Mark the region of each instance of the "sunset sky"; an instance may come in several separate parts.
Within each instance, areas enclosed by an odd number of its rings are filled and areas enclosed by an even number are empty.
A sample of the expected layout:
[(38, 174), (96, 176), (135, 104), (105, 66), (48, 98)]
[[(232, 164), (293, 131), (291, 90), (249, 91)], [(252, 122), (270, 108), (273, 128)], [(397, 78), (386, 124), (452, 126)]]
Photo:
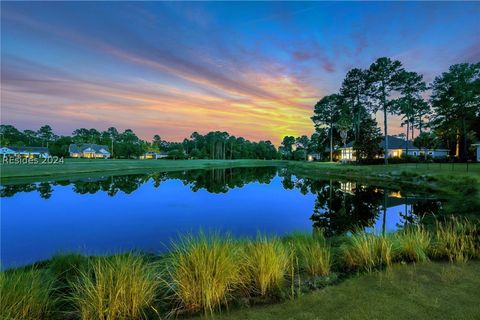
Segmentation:
[[(357, 2), (335, 3), (255, 3), (251, 2), (235, 3), (163, 3), (103, 2), (49, 3), (1, 2), (1, 124), (12, 124), (21, 129), (35, 129), (49, 123), (57, 134), (71, 134), (75, 128), (84, 127), (104, 130), (112, 125), (121, 130), (131, 128), (143, 139), (150, 140), (154, 134), (160, 134), (163, 139), (179, 141), (196, 131), (222, 130), (254, 140), (270, 140), (277, 145), (284, 135), (312, 134), (313, 126), (310, 118), (314, 104), (323, 96), (337, 91), (346, 72), (353, 67), (367, 68), (377, 57), (386, 56), (400, 60), (407, 69), (422, 73), (428, 82), (455, 63), (480, 61), (480, 3), (361, 3)], [(399, 121), (392, 116), (392, 133), (400, 133)]]

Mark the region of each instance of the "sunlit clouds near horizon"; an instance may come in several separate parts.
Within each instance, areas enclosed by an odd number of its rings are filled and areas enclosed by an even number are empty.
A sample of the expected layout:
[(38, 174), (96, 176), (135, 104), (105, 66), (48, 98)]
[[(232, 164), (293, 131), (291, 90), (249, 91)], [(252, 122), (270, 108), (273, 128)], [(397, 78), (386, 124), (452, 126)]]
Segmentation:
[[(346, 72), (353, 67), (367, 68), (377, 57), (386, 56), (400, 60), (407, 69), (422, 73), (428, 82), (455, 63), (480, 61), (480, 3), (472, 3), (239, 3), (93, 2), (62, 3), (1, 2), (1, 123), (14, 125), (21, 129), (34, 129), (49, 123), (57, 134), (68, 134), (80, 127), (104, 129), (113, 125), (120, 130), (131, 128), (143, 139), (151, 140), (153, 134), (160, 134), (164, 140), (181, 141), (194, 131), (203, 132), (221, 130), (253, 140), (270, 140), (277, 145), (284, 135), (312, 134), (313, 130), (311, 119), (313, 105), (323, 96), (337, 91)], [(392, 133), (400, 132), (399, 122), (392, 117)]]

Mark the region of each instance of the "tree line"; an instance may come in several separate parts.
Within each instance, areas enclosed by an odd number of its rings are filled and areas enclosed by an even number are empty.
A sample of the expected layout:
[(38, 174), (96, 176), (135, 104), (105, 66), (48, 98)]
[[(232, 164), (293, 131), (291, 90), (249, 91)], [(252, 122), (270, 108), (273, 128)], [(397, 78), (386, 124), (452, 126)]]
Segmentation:
[[(405, 129), (406, 150), (408, 155), (408, 142), (414, 138), (416, 128), (418, 132), (415, 143), (418, 148), (434, 148), (442, 145), (447, 147), (463, 162), (474, 155), (470, 147), (480, 136), (480, 63), (472, 64), (467, 63), (452, 65), (449, 70), (436, 77), (430, 85), (425, 82), (422, 75), (405, 69), (400, 62), (386, 57), (378, 58), (368, 69), (354, 68), (347, 72), (338, 93), (325, 96), (315, 104), (312, 118), (317, 134), (324, 139), (323, 150), (329, 149), (331, 161), (334, 146), (343, 146), (348, 142), (352, 142), (357, 161), (370, 160), (382, 153), (378, 145), (382, 138), (382, 134), (374, 117), (379, 110), (383, 113), (383, 138), (388, 135), (388, 114), (400, 115)], [(385, 139), (384, 159), (388, 164), (388, 139)], [(281, 147), (288, 149), (291, 139), (284, 140)], [(423, 99), (428, 91), (431, 92), (429, 100)]]
[(67, 157), (69, 155), (68, 148), (71, 143), (82, 144), (88, 143), (108, 146), (113, 158), (136, 158), (148, 151), (167, 153), (168, 158), (177, 159), (221, 159), (225, 160), (242, 159), (278, 159), (279, 155), (275, 146), (269, 141), (252, 142), (242, 137), (236, 137), (226, 132), (214, 131), (203, 135), (197, 132), (192, 133), (189, 139), (185, 139), (181, 142), (170, 142), (162, 139), (158, 134), (153, 136), (152, 141), (146, 141), (141, 139), (129, 128), (120, 133), (115, 127), (111, 127), (104, 131), (93, 129), (81, 128), (74, 130), (71, 136), (56, 135), (48, 124), (43, 126), (36, 131), (30, 130), (20, 131), (12, 125), (0, 125), (0, 142), (2, 146), (27, 146), (48, 147), (51, 155)]

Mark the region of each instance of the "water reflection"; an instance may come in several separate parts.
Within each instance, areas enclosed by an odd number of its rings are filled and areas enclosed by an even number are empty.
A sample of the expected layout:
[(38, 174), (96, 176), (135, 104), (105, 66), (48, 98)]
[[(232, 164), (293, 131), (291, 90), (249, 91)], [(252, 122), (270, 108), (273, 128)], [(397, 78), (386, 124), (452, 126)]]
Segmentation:
[(261, 168), (246, 168), (199, 170), (116, 176), (103, 176), (80, 179), (1, 186), (1, 266), (21, 265), (47, 258), (58, 252), (82, 252), (88, 254), (103, 254), (137, 249), (152, 252), (164, 251), (167, 244), (181, 233), (196, 232), (200, 229), (228, 232), (237, 237), (255, 237), (258, 233), (283, 235), (296, 231), (310, 232), (321, 227), (328, 236), (337, 235), (360, 228), (377, 232), (390, 232), (411, 223), (420, 223), (425, 216), (437, 214), (443, 205), (440, 201), (427, 198), (400, 190), (389, 190), (351, 181), (300, 178), (285, 169), (265, 167)]
[(283, 177), (282, 184), (285, 189), (292, 189), (296, 188), (303, 194), (311, 193), (316, 195), (313, 211), (311, 218), (314, 229), (323, 229), (327, 236), (339, 235), (360, 229), (372, 228), (381, 221), (381, 233), (388, 232), (386, 225), (389, 208), (398, 217), (398, 221), (395, 225), (395, 229), (402, 228), (409, 224), (419, 224), (425, 216), (431, 216), (439, 213), (442, 207), (442, 201), (419, 195), (413, 195), (397, 190), (392, 190), (350, 181), (326, 180), (317, 180), (305, 178), (297, 178), (287, 171), (280, 171), (279, 175)]
[(328, 236), (339, 235), (359, 228), (363, 229), (372, 227), (381, 221), (381, 231), (386, 232), (387, 213), (390, 208), (394, 208), (400, 220), (394, 227), (400, 228), (407, 224), (419, 223), (425, 216), (437, 214), (441, 210), (442, 202), (438, 200), (425, 198), (419, 195), (410, 195), (399, 190), (390, 190), (351, 181), (309, 179), (296, 177), (289, 170), (272, 167), (259, 167), (257, 168), (230, 168), (203, 170), (194, 170), (145, 174), (87, 178), (74, 181), (62, 181), (9, 185), (1, 186), (0, 193), (1, 197), (12, 197), (19, 192), (38, 192), (41, 198), (48, 199), (53, 195), (53, 186), (72, 186), (72, 191), (78, 194), (95, 194), (101, 192), (113, 197), (119, 193), (130, 194), (134, 192), (144, 184), (152, 180), (153, 188), (159, 188), (163, 182), (172, 179), (179, 180), (194, 192), (201, 190), (216, 194), (226, 193), (233, 189), (242, 187), (253, 182), (269, 184), (277, 174), (281, 179), (281, 184), (285, 190), (298, 190), (302, 195), (312, 194), (316, 196), (310, 219), (314, 229), (323, 229)]
[(204, 170), (193, 170), (173, 172), (164, 172), (149, 174), (144, 174), (113, 176), (102, 176), (98, 177), (81, 179), (72, 181), (61, 181), (34, 183), (25, 184), (5, 185), (0, 186), (0, 197), (11, 197), (20, 192), (38, 192), (41, 198), (48, 199), (52, 196), (53, 191), (52, 186), (61, 185), (59, 186), (73, 185), (73, 192), (80, 194), (94, 194), (100, 192), (104, 192), (108, 195), (113, 197), (120, 191), (126, 194), (130, 194), (137, 190), (140, 186), (147, 182), (152, 181), (155, 188), (160, 187), (161, 182), (172, 179), (180, 180), (194, 192), (204, 189), (211, 193), (225, 193), (234, 188), (240, 188), (252, 182), (257, 182), (265, 184), (269, 184), (276, 174), (277, 170), (275, 167), (259, 167), (255, 168), (228, 168)]

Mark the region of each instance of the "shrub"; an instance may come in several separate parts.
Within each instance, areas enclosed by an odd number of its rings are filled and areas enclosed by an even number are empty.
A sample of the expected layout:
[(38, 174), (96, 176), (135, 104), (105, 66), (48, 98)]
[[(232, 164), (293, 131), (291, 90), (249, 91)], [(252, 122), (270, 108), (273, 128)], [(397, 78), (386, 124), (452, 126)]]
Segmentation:
[(53, 282), (51, 278), (37, 270), (29, 270), (22, 269), (14, 271), (0, 272), (0, 318), (3, 319), (15, 320), (34, 319), (38, 320), (51, 318), (49, 316), (51, 308), (55, 301), (50, 295), (53, 288)]
[(443, 222), (436, 221), (436, 228), (432, 253), (435, 258), (447, 259), (451, 262), (465, 262), (471, 258), (476, 258), (480, 257), (479, 230), (477, 225), (473, 222), (467, 219), (457, 218), (455, 217)]
[(341, 246), (341, 250), (346, 269), (354, 269), (367, 271), (369, 272), (376, 268), (384, 266), (390, 266), (392, 262), (392, 254), (393, 245), (391, 237), (385, 236), (377, 236), (373, 234), (369, 234), (364, 232), (356, 232), (350, 237), (346, 243)]
[(249, 289), (252, 293), (264, 296), (272, 290), (276, 288), (281, 288), (283, 284), (285, 275), (289, 269), (290, 256), (288, 251), (283, 245), (278, 238), (268, 238), (264, 236), (260, 236), (254, 241), (248, 241), (245, 245), (243, 255), (242, 270), (242, 274)]
[(106, 320), (121, 319), (139, 319), (146, 318), (146, 313), (148, 309), (154, 309), (155, 297), (159, 282), (151, 265), (147, 264), (142, 257), (132, 254), (127, 254), (104, 258), (99, 258), (91, 261), (88, 270), (81, 271), (77, 279), (72, 285), (73, 289), (72, 298), (81, 319), (102, 319)]
[(172, 256), (171, 265), (172, 268), (169, 273), (171, 280), (171, 287), (173, 288), (175, 296), (179, 303), (181, 311), (191, 312), (202, 311), (206, 314), (211, 313), (223, 305), (226, 305), (232, 293), (240, 284), (238, 256), (237, 247), (230, 237), (226, 237), (222, 239), (218, 236), (214, 235), (208, 237), (202, 233), (197, 237), (187, 236), (183, 238), (178, 244), (174, 244), (174, 251)]
[(403, 230), (396, 233), (394, 237), (395, 243), (395, 254), (399, 259), (404, 260), (410, 262), (423, 262), (428, 260), (428, 252), (431, 241), (431, 236), (429, 232), (425, 228), (421, 226), (410, 226)]

